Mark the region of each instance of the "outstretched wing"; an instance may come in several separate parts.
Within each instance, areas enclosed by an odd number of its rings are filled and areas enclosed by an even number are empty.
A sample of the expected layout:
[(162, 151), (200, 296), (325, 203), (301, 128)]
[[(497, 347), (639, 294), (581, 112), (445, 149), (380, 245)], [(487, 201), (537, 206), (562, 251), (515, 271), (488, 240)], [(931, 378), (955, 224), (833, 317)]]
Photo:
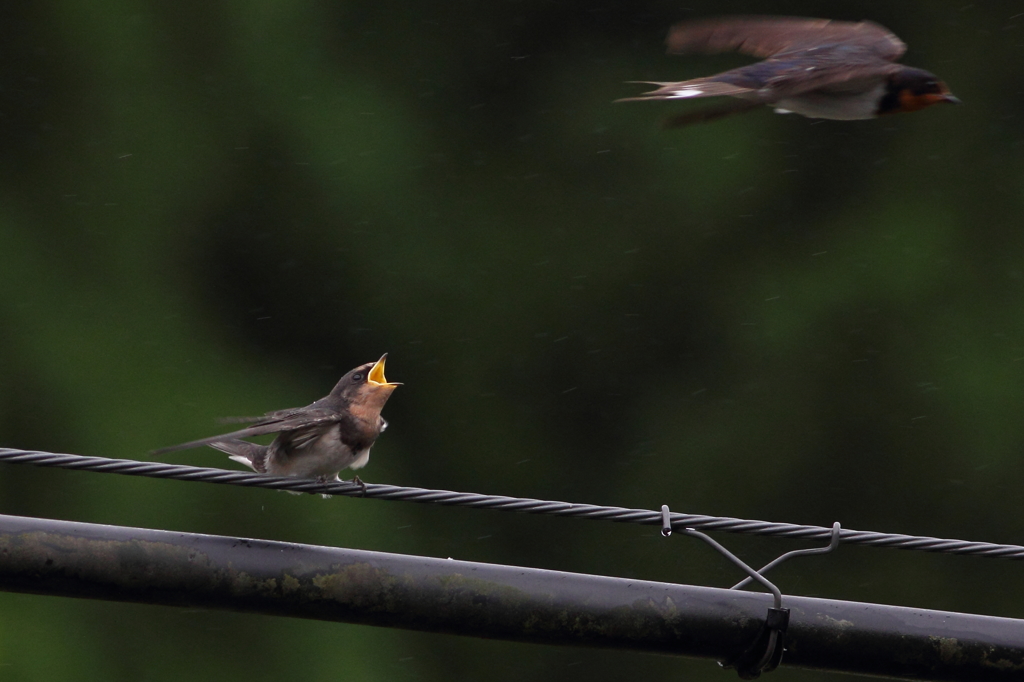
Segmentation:
[(754, 108), (757, 103), (771, 104), (783, 99), (818, 90), (835, 94), (864, 91), (880, 79), (901, 69), (894, 61), (906, 51), (903, 42), (884, 27), (869, 21), (849, 22), (791, 17), (746, 16), (716, 18), (676, 24), (670, 31), (667, 41), (669, 53), (714, 53), (734, 51), (765, 59), (760, 62), (707, 77), (678, 82), (650, 82), (656, 89), (621, 101), (691, 99), (724, 96), (739, 98), (744, 102), (727, 104), (674, 117), (667, 122), (668, 128), (720, 118)]
[(706, 107), (692, 111), (674, 115), (663, 121), (662, 127), (666, 129), (681, 127), (699, 123), (707, 123), (737, 114), (744, 113), (761, 106), (760, 102), (752, 102), (729, 100), (725, 104)]
[(855, 45), (864, 49), (877, 58), (893, 62), (907, 50), (905, 44), (889, 30), (871, 21), (852, 22), (794, 17), (742, 16), (716, 18), (679, 23), (671, 28), (667, 40), (668, 52), (673, 54), (737, 52), (760, 58), (774, 57), (828, 46)]
[(692, 99), (725, 95), (763, 103), (771, 103), (783, 98), (821, 89), (836, 93), (846, 90), (857, 91), (864, 89), (864, 83), (898, 72), (903, 68), (899, 64), (881, 59), (870, 49), (858, 44), (837, 44), (774, 57), (712, 76), (673, 83), (667, 82), (652, 82), (660, 88), (626, 100)]
[(267, 434), (294, 431), (300, 429), (306, 429), (340, 421), (342, 417), (338, 410), (326, 408), (315, 408), (306, 407), (287, 409), (269, 413), (251, 426), (232, 432), (154, 450), (152, 454), (158, 455), (170, 452), (204, 446), (230, 439), (240, 439)]

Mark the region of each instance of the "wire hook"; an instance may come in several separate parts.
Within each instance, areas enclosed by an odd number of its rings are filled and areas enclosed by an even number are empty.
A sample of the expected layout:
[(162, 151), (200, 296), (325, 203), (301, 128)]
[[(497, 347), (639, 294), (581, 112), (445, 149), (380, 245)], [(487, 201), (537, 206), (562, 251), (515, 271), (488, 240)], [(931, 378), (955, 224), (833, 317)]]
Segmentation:
[[(840, 543), (841, 539), (841, 526), (839, 522), (835, 522), (832, 527), (830, 544), (825, 547), (802, 549), (794, 550), (782, 555), (760, 569), (757, 573), (762, 575), (768, 571), (791, 558), (798, 556), (804, 556), (830, 553), (836, 549)], [(751, 582), (752, 578), (748, 577), (730, 588), (733, 590), (740, 589)]]
[[(764, 623), (754, 642), (732, 661), (718, 662), (725, 669), (734, 668), (742, 680), (756, 679), (763, 672), (769, 672), (777, 668), (781, 661), (784, 650), (784, 635), (788, 626), (790, 610), (782, 608), (782, 595), (780, 590), (766, 578), (709, 536), (692, 528), (684, 528), (681, 532), (686, 535), (703, 540), (749, 576), (744, 582), (753, 580), (758, 582), (772, 593), (775, 605), (769, 609)], [(671, 513), (668, 505), (662, 505), (662, 535), (666, 537), (672, 535)]]
[[(781, 608), (782, 592), (771, 582), (719, 543), (706, 534), (691, 528), (684, 528), (680, 531), (686, 535), (698, 538), (710, 545), (726, 558), (749, 576), (745, 581), (757, 581), (773, 594), (776, 608)], [(669, 537), (673, 531), (671, 524), (671, 513), (668, 505), (662, 505), (662, 536)]]

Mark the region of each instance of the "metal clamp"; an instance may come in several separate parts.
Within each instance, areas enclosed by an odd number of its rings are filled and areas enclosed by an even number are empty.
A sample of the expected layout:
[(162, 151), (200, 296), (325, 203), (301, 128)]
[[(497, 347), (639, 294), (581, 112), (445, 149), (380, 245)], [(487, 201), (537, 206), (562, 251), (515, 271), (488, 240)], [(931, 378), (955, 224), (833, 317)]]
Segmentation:
[[(831, 541), (827, 547), (796, 550), (786, 553), (768, 564), (758, 572), (707, 535), (692, 528), (682, 528), (682, 534), (701, 539), (746, 573), (748, 577), (730, 589), (739, 589), (752, 581), (756, 581), (772, 593), (774, 604), (768, 610), (765, 621), (754, 642), (746, 649), (733, 659), (719, 663), (724, 669), (735, 669), (742, 680), (756, 679), (763, 672), (771, 672), (780, 665), (784, 651), (784, 640), (789, 621), (790, 610), (782, 607), (782, 594), (778, 587), (764, 577), (764, 573), (792, 557), (827, 553), (836, 549), (840, 541), (841, 526), (838, 522), (833, 525)], [(661, 507), (662, 517), (662, 535), (668, 538), (672, 533), (671, 513), (667, 504)]]

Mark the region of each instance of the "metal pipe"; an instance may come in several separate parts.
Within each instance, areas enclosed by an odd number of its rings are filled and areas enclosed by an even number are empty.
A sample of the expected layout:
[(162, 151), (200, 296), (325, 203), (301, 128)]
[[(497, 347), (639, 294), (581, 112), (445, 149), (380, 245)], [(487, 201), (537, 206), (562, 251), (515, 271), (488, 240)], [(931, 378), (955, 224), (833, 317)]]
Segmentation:
[[(179, 606), (213, 608), (550, 644), (593, 646), (728, 660), (745, 650), (758, 634), (773, 597), (765, 594), (356, 550), (0, 515), (0, 590)], [(1024, 679), (1024, 621), (1020, 620), (881, 605), (785, 596), (783, 605), (792, 610), (783, 665), (912, 679), (989, 681)]]

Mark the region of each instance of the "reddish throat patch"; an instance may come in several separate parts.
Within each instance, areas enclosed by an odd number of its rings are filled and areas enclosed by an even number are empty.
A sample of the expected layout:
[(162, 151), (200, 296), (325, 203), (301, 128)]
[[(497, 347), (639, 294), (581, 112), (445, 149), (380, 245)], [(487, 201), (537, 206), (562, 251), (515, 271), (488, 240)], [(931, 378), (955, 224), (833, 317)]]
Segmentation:
[(905, 89), (900, 92), (899, 99), (900, 105), (898, 111), (903, 112), (914, 112), (936, 104), (950, 102), (949, 95), (944, 93), (915, 94), (908, 89)]

